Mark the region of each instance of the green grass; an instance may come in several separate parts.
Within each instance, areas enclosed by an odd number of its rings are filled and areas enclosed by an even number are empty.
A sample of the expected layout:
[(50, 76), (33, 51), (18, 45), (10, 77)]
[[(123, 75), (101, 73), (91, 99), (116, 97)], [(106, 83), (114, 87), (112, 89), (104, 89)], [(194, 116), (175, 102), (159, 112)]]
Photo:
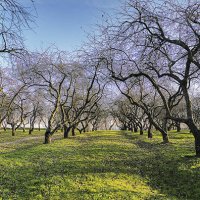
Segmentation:
[[(124, 131), (96, 131), (98, 132), (87, 133), (66, 139), (62, 139), (61, 133), (57, 133), (52, 144), (48, 145), (42, 144), (43, 140), (42, 136), (44, 132), (35, 132), (30, 136), (26, 133), (18, 132), (16, 137), (12, 137), (10, 132), (0, 134), (0, 199), (17, 199), (21, 200), (25, 199), (36, 200), (43, 199), (60, 200), (103, 200), (107, 199), (120, 200), (127, 200), (131, 199), (136, 200), (152, 200), (156, 199), (165, 200), (165, 199), (172, 200), (200, 199), (200, 159), (191, 156), (194, 155), (193, 139), (192, 135), (184, 131), (178, 134), (173, 132), (169, 133), (171, 144), (161, 144), (161, 139), (160, 135), (155, 134), (153, 139), (149, 140), (145, 136), (141, 136), (137, 133), (132, 133)], [(32, 137), (25, 140), (21, 139)]]

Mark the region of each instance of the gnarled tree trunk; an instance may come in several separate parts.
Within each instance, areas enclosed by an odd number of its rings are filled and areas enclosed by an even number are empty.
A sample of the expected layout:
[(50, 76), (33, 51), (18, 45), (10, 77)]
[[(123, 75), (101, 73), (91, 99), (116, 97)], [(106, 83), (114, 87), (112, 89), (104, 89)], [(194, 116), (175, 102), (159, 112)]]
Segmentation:
[(190, 130), (192, 133), (194, 137), (195, 141), (195, 148), (196, 156), (199, 157), (200, 157), (200, 131), (196, 126), (193, 121), (194, 120), (189, 120), (187, 124), (190, 129)]
[(168, 135), (166, 131), (160, 131), (162, 135), (163, 141), (163, 143), (169, 143), (169, 140)]
[(44, 144), (48, 144), (51, 143), (51, 131), (48, 127), (45, 133), (45, 139)]
[(72, 136), (73, 136), (77, 135), (75, 133), (75, 126), (72, 126)]
[(67, 127), (66, 125), (63, 126), (64, 134), (64, 138), (68, 138), (69, 136), (69, 134), (71, 127)]

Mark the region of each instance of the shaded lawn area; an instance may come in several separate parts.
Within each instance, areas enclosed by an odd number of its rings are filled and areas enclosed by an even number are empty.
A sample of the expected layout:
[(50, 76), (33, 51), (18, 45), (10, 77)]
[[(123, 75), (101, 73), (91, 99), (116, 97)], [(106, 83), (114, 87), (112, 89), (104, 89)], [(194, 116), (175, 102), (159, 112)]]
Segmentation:
[[(178, 133), (170, 133), (170, 137), (171, 143), (166, 145), (161, 144), (161, 138), (158, 134), (151, 140), (147, 139), (146, 135), (141, 136), (137, 133), (132, 133), (125, 131), (96, 131), (98, 132), (87, 133), (66, 139), (61, 139), (57, 138), (51, 145), (42, 145), (43, 138), (36, 140), (26, 140), (26, 142), (9, 144), (7, 148), (1, 149), (2, 140), (0, 135), (0, 163), (1, 167), (0, 176), (0, 195), (1, 199), (50, 199), (54, 200), (59, 199), (66, 199), (75, 200), (79, 199), (88, 200), (92, 199), (96, 200), (109, 199), (117, 200), (158, 199), (180, 200), (191, 199), (200, 199), (200, 159), (188, 156), (194, 155), (193, 139), (192, 135), (186, 132)], [(43, 135), (39, 133), (34, 135)], [(6, 142), (4, 137), (3, 142)]]

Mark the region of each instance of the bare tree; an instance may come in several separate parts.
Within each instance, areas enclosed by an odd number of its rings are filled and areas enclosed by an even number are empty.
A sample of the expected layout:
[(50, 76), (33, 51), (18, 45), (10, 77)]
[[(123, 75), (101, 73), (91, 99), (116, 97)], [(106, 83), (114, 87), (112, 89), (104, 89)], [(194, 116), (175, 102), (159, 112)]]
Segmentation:
[[(32, 23), (34, 18), (31, 14), (33, 10), (30, 10), (34, 7), (32, 1), (30, 1), (30, 9), (24, 6), (20, 3), (14, 0), (3, 0), (0, 4), (0, 14), (1, 18), (0, 31), (0, 48), (1, 62), (5, 57), (7, 58), (11, 55), (15, 55), (21, 53), (25, 51), (24, 43), (23, 30), (29, 28), (31, 23)], [(4, 122), (11, 111), (11, 108), (15, 99), (20, 93), (24, 89), (25, 85), (17, 83), (17, 81), (10, 75), (13, 71), (9, 68), (6, 68), (7, 66), (4, 66), (4, 68), (1, 68), (0, 75), (0, 110), (1, 108), (0, 115), (0, 123)], [(12, 83), (17, 85), (14, 90), (10, 87)], [(6, 65), (7, 62), (2, 62)], [(9, 58), (9, 64), (11, 61)]]
[[(109, 24), (103, 28), (102, 35), (101, 46), (99, 46), (99, 55), (106, 60), (109, 71), (114, 79), (123, 82), (127, 82), (127, 80), (135, 80), (142, 77), (148, 84), (153, 86), (162, 101), (162, 104), (165, 110), (165, 120), (170, 119), (177, 122), (187, 124), (193, 134), (195, 141), (196, 156), (200, 156), (200, 133), (193, 117), (193, 113), (189, 88), (194, 82), (198, 82), (199, 78), (200, 60), (199, 61), (200, 37), (199, 29), (200, 27), (199, 2), (186, 0), (182, 2), (168, 0), (164, 0), (160, 2), (156, 1), (146, 1), (128, 0), (125, 4), (117, 24)], [(183, 98), (186, 112), (186, 116), (182, 117), (174, 116), (173, 108), (181, 102), (181, 95)], [(174, 92), (168, 90), (168, 85), (165, 85), (166, 81), (174, 88)]]
[(30, 14), (33, 13), (33, 7), (34, 9), (33, 1), (30, 1), (30, 6), (24, 6), (20, 3), (14, 0), (2, 0), (0, 4), (1, 25), (0, 26), (0, 53), (4, 53), (13, 54), (21, 52), (24, 48), (24, 43), (23, 30), (28, 28), (29, 30), (30, 28), (30, 24), (33, 23), (34, 19), (33, 15)]
[(75, 135), (75, 129), (78, 124), (88, 119), (88, 115), (85, 113), (91, 113), (94, 108), (101, 97), (103, 90), (98, 80), (98, 68), (99, 62), (95, 65), (90, 66), (90, 71), (88, 69), (90, 64), (86, 61), (78, 62), (68, 58), (68, 53), (53, 49), (48, 49), (46, 52), (29, 55), (27, 59), (18, 61), (21, 62), (18, 66), (19, 74), (23, 83), (29, 86), (29, 90), (35, 95), (36, 91), (40, 91), (41, 97), (44, 105), (42, 109), (45, 109), (45, 117), (47, 122), (45, 136), (45, 144), (50, 143), (51, 141), (51, 136), (59, 129), (63, 129), (64, 133), (64, 138), (67, 138), (70, 130), (72, 131), (72, 135)]

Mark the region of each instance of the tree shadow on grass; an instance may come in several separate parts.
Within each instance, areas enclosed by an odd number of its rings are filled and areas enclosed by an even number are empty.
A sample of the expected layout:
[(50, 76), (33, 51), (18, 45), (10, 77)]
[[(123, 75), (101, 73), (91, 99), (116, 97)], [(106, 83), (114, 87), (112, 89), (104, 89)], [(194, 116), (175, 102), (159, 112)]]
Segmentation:
[(124, 131), (120, 131), (119, 133), (121, 136), (127, 138), (125, 139), (133, 140), (138, 139), (140, 137), (139, 132), (137, 133), (130, 132)]
[(143, 141), (138, 141), (137, 144), (139, 148), (152, 152), (153, 156), (147, 157), (145, 162), (141, 165), (141, 171), (143, 176), (147, 177), (149, 184), (152, 188), (157, 188), (163, 193), (172, 195), (179, 199), (200, 199), (200, 192), (198, 188), (200, 187), (200, 167), (195, 167), (200, 165), (200, 159), (192, 155), (186, 156), (182, 156), (174, 147), (173, 149), (173, 144), (171, 145), (164, 146), (160, 144), (153, 144)]
[[(138, 196), (140, 192), (134, 191), (129, 191), (128, 189), (108, 188), (101, 191), (101, 188), (98, 188), (97, 192), (92, 192), (91, 188), (78, 188), (81, 186), (78, 184), (83, 184), (83, 182), (88, 180), (81, 179), (82, 176), (87, 178), (87, 174), (93, 174), (93, 178), (98, 174), (99, 178), (104, 173), (113, 172), (120, 173), (119, 169), (116, 169), (105, 166), (105, 162), (101, 164), (96, 165), (95, 161), (90, 162), (80, 161), (68, 162), (60, 160), (56, 160), (56, 162), (42, 160), (36, 161), (32, 166), (30, 170), (29, 166), (2, 167), (1, 165), (1, 177), (0, 196), (7, 200), (9, 196), (9, 198), (14, 199), (30, 199), (39, 194), (44, 198), (41, 199), (53, 199), (55, 187), (60, 193), (64, 193), (68, 194), (73, 193), (70, 199), (74, 196), (74, 199), (85, 199), (82, 197), (90, 197), (97, 195), (100, 197), (104, 197), (109, 197), (114, 194), (115, 200), (118, 196), (118, 199), (128, 199), (134, 195)], [(74, 177), (75, 181), (71, 182), (67, 182), (73, 177)], [(78, 183), (77, 187), (74, 187), (74, 182)], [(51, 192), (53, 196), (48, 196)], [(74, 191), (69, 189), (73, 187)], [(121, 197), (116, 193), (120, 193)], [(80, 180), (76, 181), (78, 177)], [(90, 178), (87, 179), (91, 182)], [(94, 198), (97, 199), (102, 199), (100, 198)], [(126, 172), (126, 170), (123, 171)]]

